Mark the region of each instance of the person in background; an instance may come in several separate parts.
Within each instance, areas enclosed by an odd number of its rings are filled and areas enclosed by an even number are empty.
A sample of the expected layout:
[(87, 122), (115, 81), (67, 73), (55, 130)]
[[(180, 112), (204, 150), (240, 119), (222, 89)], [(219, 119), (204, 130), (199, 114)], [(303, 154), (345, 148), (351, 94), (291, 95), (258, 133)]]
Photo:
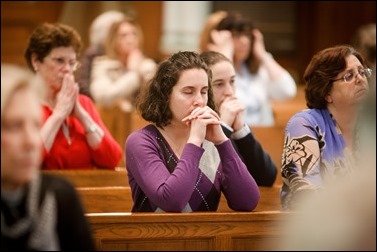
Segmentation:
[(277, 176), (277, 168), (267, 153), (263, 149), (259, 142), (255, 138), (251, 131), (249, 126), (245, 122), (244, 113), (246, 108), (235, 95), (235, 70), (231, 61), (221, 53), (212, 51), (200, 53), (202, 58), (211, 70), (212, 74), (212, 80), (211, 85), (213, 92), (213, 99), (220, 116), (222, 128), (227, 137), (231, 139), (235, 149), (237, 150), (249, 171), (259, 186), (272, 186)]
[[(228, 13), (225, 17), (220, 20), (214, 30), (207, 29), (208, 25), (204, 25), (201, 41), (201, 51), (217, 51), (222, 53), (233, 61), (236, 72), (236, 77), (235, 81), (236, 89), (236, 95), (246, 107), (245, 119), (247, 124), (253, 126), (272, 126), (275, 122), (272, 108), (270, 102), (274, 100), (283, 100), (291, 98), (296, 95), (297, 89), (295, 82), (291, 75), (280, 65), (276, 61), (266, 50), (262, 33), (258, 29), (254, 28), (253, 24), (239, 13)], [(219, 16), (223, 15), (221, 10)]]
[(375, 84), (376, 82), (376, 72), (375, 74), (376, 68), (376, 23), (368, 23), (370, 24), (363, 25), (358, 29), (352, 40), (352, 44), (355, 48), (357, 50), (362, 54), (365, 60), (368, 67), (372, 69), (372, 74), (370, 78), (370, 88), (375, 94), (376, 90)]
[(43, 169), (86, 169), (101, 168), (114, 169), (117, 165), (121, 158), (122, 150), (119, 145), (113, 138), (104, 125), (91, 99), (78, 93), (78, 85), (75, 81), (73, 74), (78, 65), (77, 57), (81, 48), (81, 40), (76, 30), (69, 26), (57, 23), (43, 23), (36, 28), (30, 36), (25, 54), (26, 61), (31, 70), (35, 72), (42, 84), (47, 88), (42, 100), (43, 116), (43, 125), (41, 130), (44, 152)]
[(155, 70), (156, 64), (152, 59), (146, 57), (141, 50), (142, 44), (142, 31), (139, 25), (133, 19), (125, 18), (120, 21), (113, 23), (110, 29), (106, 42), (106, 55), (95, 58), (93, 64), (90, 89), (91, 94), (96, 104), (105, 107), (119, 106), (123, 112), (128, 112), (133, 111), (134, 99), (137, 93), (143, 84), (152, 77)]
[(41, 174), (40, 169), (41, 162), (42, 140), (40, 134), (42, 123), (42, 113), (37, 94), (32, 83), (32, 74), (18, 66), (1, 63), (1, 70), (1, 251), (8, 251), (90, 251), (95, 249), (90, 227), (84, 215), (84, 211), (79, 198), (72, 184), (60, 177), (46, 174)]
[(80, 86), (79, 92), (88, 96), (91, 98), (89, 84), (90, 86), (90, 79), (92, 68), (92, 62), (95, 57), (100, 56), (105, 54), (105, 41), (108, 35), (111, 25), (115, 22), (122, 20), (126, 16), (122, 12), (114, 10), (110, 10), (102, 13), (95, 18), (91, 24), (89, 30), (89, 47), (85, 51), (81, 60), (81, 66), (78, 70), (76, 74), (76, 79)]
[(260, 195), (257, 184), (238, 155), (231, 142), (222, 130), (220, 118), (214, 109), (210, 69), (196, 52), (178, 52), (159, 64), (155, 75), (150, 82), (140, 94), (137, 106), (143, 118), (152, 123), (130, 134), (126, 142), (126, 166), (134, 204), (132, 212), (174, 212), (217, 211), (222, 191), (225, 195), (229, 207), (236, 211), (252, 211), (259, 201)]
[(352, 169), (357, 161), (354, 156), (357, 151), (357, 122), (361, 105), (369, 90), (367, 78), (371, 76), (371, 69), (367, 68), (363, 57), (352, 47), (348, 45), (340, 45), (325, 49), (315, 54), (306, 69), (304, 75), (304, 79), (306, 83), (305, 96), (308, 108), (294, 115), (289, 121), (286, 126), (282, 160), (282, 173), (283, 183), (281, 195), (283, 209), (295, 209), (300, 204), (301, 200), (307, 198), (336, 179), (347, 175)]

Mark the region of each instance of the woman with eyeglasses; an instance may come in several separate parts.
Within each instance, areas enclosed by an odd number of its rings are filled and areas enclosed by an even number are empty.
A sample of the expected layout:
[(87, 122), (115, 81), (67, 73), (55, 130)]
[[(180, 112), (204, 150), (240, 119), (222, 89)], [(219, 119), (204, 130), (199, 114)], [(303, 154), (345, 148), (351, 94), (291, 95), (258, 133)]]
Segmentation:
[(371, 76), (371, 70), (367, 68), (361, 55), (352, 47), (348, 45), (340, 45), (325, 49), (315, 54), (305, 71), (304, 78), (306, 83), (305, 94), (308, 109), (299, 112), (290, 119), (286, 126), (282, 160), (282, 173), (283, 183), (281, 195), (282, 204), (284, 209), (294, 209), (301, 204), (303, 199), (308, 199), (308, 195), (312, 194), (338, 178), (346, 175), (355, 167), (358, 138), (357, 124), (360, 108), (369, 91), (369, 87), (367, 78)]
[(82, 47), (81, 39), (77, 31), (66, 25), (45, 23), (38, 26), (30, 36), (25, 55), (28, 66), (34, 71), (46, 88), (42, 102), (43, 116), (43, 125), (41, 131), (44, 149), (43, 169), (86, 169), (101, 168), (112, 169), (116, 167), (122, 157), (122, 149), (114, 139), (104, 125), (91, 99), (78, 93), (79, 88), (74, 77), (74, 72), (78, 66), (77, 58)]

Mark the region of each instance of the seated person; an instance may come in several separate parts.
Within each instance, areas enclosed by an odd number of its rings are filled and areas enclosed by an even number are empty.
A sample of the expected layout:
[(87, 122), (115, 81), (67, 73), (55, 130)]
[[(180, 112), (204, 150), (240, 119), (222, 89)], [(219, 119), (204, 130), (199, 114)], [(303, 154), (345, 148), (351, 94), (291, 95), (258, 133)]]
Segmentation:
[(101, 168), (114, 169), (120, 161), (122, 154), (122, 150), (120, 146), (113, 138), (104, 125), (93, 103), (89, 97), (79, 94), (79, 88), (72, 73), (77, 69), (77, 59), (81, 46), (81, 40), (77, 32), (72, 28), (66, 25), (44, 23), (36, 28), (30, 36), (25, 56), (28, 66), (35, 72), (39, 79), (46, 88), (45, 94), (42, 100), (43, 114), (43, 124), (41, 132), (44, 149), (43, 169), (86, 169)]
[(212, 93), (210, 69), (196, 52), (180, 52), (173, 55), (159, 65), (156, 73), (149, 84), (141, 93), (138, 107), (142, 117), (152, 123), (130, 134), (126, 142), (126, 166), (134, 204), (132, 212), (175, 212), (216, 211), (219, 204), (221, 193), (225, 195), (229, 207), (236, 211), (252, 211), (259, 202), (260, 194), (257, 184), (238, 155), (231, 142), (222, 130), (220, 118), (215, 110)]
[(295, 209), (303, 199), (340, 177), (344, 176), (355, 167), (355, 158), (357, 129), (356, 124), (358, 119), (360, 107), (369, 90), (367, 78), (371, 76), (371, 70), (366, 67), (363, 57), (352, 47), (347, 45), (342, 45), (325, 49), (315, 54), (306, 69), (304, 75), (304, 79), (306, 83), (305, 94), (308, 109), (299, 112), (292, 117), (287, 124), (285, 132), (285, 139), (282, 158), (282, 173), (283, 183), (281, 195), (283, 209)]
[(31, 80), (32, 75), (19, 67), (2, 63), (1, 68), (1, 208), (1, 251), (94, 251), (94, 244), (90, 227), (84, 215), (84, 211), (78, 196), (73, 186), (63, 178), (50, 175), (41, 174), (40, 169), (41, 161), (42, 141), (40, 135), (40, 131), (42, 123), (42, 112), (36, 92), (32, 87)]
[(231, 141), (245, 163), (249, 171), (259, 186), (272, 186), (277, 176), (277, 168), (267, 153), (265, 153), (260, 143), (256, 140), (249, 127), (245, 122), (244, 115), (245, 107), (235, 95), (235, 71), (231, 61), (221, 53), (211, 51), (201, 53), (201, 56), (212, 72), (212, 80), (211, 84), (213, 91), (213, 98), (222, 122), (222, 128), (224, 132)]

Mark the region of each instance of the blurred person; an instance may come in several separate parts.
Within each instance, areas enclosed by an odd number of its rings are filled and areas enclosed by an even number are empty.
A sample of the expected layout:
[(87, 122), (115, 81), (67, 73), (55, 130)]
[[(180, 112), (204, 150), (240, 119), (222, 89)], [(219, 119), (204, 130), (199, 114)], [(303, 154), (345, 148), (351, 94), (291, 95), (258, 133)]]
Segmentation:
[(119, 106), (125, 112), (133, 111), (134, 99), (141, 86), (152, 77), (156, 67), (156, 63), (151, 59), (146, 57), (142, 51), (142, 31), (139, 25), (133, 19), (125, 18), (120, 21), (114, 23), (111, 27), (105, 45), (106, 55), (94, 58), (91, 79), (90, 92), (96, 104), (105, 107)]
[(43, 115), (43, 125), (41, 130), (44, 152), (43, 169), (86, 169), (101, 168), (114, 169), (122, 157), (122, 150), (119, 145), (113, 138), (104, 125), (91, 99), (78, 93), (78, 85), (75, 81), (73, 73), (77, 67), (77, 57), (81, 48), (81, 39), (76, 30), (69, 26), (57, 23), (43, 23), (36, 28), (30, 36), (25, 54), (26, 61), (31, 70), (35, 72), (39, 79), (46, 88), (45, 94), (42, 101)]
[(126, 142), (126, 166), (134, 204), (132, 212), (176, 212), (217, 211), (222, 191), (225, 195), (229, 207), (236, 211), (252, 211), (259, 201), (260, 195), (257, 184), (238, 155), (231, 142), (223, 132), (220, 119), (214, 108), (210, 70), (198, 54), (194, 52), (178, 52), (159, 64), (155, 75), (139, 96), (138, 108), (143, 118), (152, 123), (130, 134)]
[(372, 69), (372, 74), (370, 78), (370, 86), (371, 90), (375, 93), (376, 89), (375, 85), (376, 81), (376, 72), (375, 74), (376, 68), (376, 23), (368, 23), (370, 24), (363, 25), (359, 28), (353, 38), (352, 43), (356, 50), (358, 50), (363, 56), (366, 61), (367, 66)]
[(340, 45), (325, 49), (315, 54), (306, 69), (304, 75), (304, 79), (306, 83), (305, 96), (308, 108), (294, 115), (288, 122), (286, 128), (282, 159), (282, 173), (283, 183), (281, 195), (283, 209), (296, 209), (303, 199), (308, 198), (337, 179), (347, 175), (352, 170), (356, 163), (355, 154), (357, 150), (357, 122), (362, 104), (369, 90), (367, 78), (371, 76), (371, 69), (367, 68), (363, 57), (352, 47), (348, 45)]
[(84, 211), (78, 196), (73, 186), (63, 178), (51, 175), (41, 174), (40, 169), (42, 158), (41, 154), (43, 145), (40, 133), (42, 122), (42, 113), (38, 98), (31, 81), (32, 74), (17, 66), (1, 63), (1, 70), (1, 251), (51, 251), (64, 250), (71, 251), (75, 250), (84, 251), (94, 250), (94, 244), (89, 225), (84, 215)]
[(227, 137), (231, 139), (232, 143), (246, 165), (249, 171), (259, 186), (272, 186), (276, 180), (277, 172), (277, 168), (267, 153), (263, 149), (259, 142), (255, 138), (249, 127), (245, 122), (245, 107), (235, 95), (235, 70), (231, 61), (221, 53), (212, 51), (200, 53), (202, 58), (211, 70), (212, 74), (212, 80), (211, 85), (213, 92), (213, 99), (220, 116), (222, 128)]
[(90, 83), (90, 79), (92, 68), (92, 62), (95, 57), (100, 56), (105, 54), (105, 42), (109, 32), (111, 25), (115, 22), (122, 20), (126, 16), (122, 12), (114, 10), (110, 10), (102, 13), (95, 18), (91, 24), (89, 30), (89, 47), (85, 51), (81, 60), (81, 65), (76, 74), (76, 79), (80, 86), (79, 92), (88, 96), (91, 97), (89, 87)]
[(333, 180), (323, 190), (312, 197), (304, 199), (299, 209), (300, 213), (292, 216), (284, 230), (285, 234), (283, 239), (276, 248), (277, 250), (298, 251), (303, 251), (307, 250), (318, 251), (322, 250), (349, 251), (376, 251), (376, 139), (376, 97), (370, 93), (363, 105), (358, 123), (359, 129), (358, 161), (357, 165), (348, 176)]
[[(254, 28), (253, 24), (239, 13), (228, 13), (225, 17), (220, 20), (214, 30), (210, 31), (209, 27), (214, 25), (205, 24), (204, 29), (201, 35), (201, 51), (217, 51), (222, 53), (232, 60), (236, 71), (236, 95), (246, 107), (245, 119), (247, 124), (253, 126), (272, 126), (275, 122), (272, 108), (270, 102), (274, 100), (284, 100), (296, 96), (297, 88), (295, 82), (290, 74), (280, 65), (276, 61), (271, 54), (266, 51), (264, 42), (263, 35), (258, 29)], [(214, 22), (217, 18), (212, 19), (208, 19), (207, 22)], [(222, 16), (223, 10), (217, 16)], [(207, 40), (207, 45), (204, 44)]]

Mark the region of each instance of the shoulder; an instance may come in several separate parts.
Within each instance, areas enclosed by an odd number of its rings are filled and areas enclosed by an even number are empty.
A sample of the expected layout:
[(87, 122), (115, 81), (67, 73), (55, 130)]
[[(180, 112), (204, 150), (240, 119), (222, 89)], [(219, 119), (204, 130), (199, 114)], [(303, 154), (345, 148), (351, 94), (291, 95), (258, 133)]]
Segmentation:
[(306, 109), (297, 113), (293, 116), (291, 118), (288, 122), (286, 128), (287, 131), (295, 131), (299, 128), (322, 128), (326, 127), (327, 124), (330, 124), (331, 117), (327, 109)]
[(108, 56), (104, 55), (102, 56), (98, 56), (93, 59), (93, 65), (98, 66), (109, 68), (118, 68), (122, 67), (122, 66), (121, 62), (116, 59), (109, 58)]
[(155, 142), (158, 135), (158, 131), (156, 127), (152, 124), (150, 124), (138, 130), (134, 131), (128, 136), (126, 141), (126, 145), (133, 146), (140, 144), (142, 142), (148, 141), (149, 142)]

